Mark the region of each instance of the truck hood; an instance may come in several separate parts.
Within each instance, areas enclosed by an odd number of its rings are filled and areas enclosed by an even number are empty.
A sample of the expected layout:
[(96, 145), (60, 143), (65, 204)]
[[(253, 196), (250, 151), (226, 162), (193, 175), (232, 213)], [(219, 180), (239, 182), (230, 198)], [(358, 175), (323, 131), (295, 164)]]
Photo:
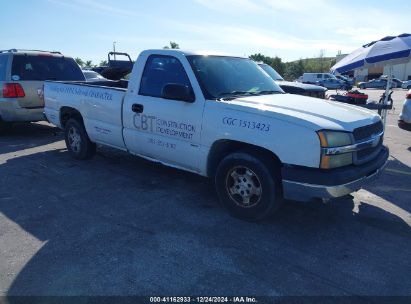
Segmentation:
[(220, 101), (234, 110), (241, 111), (266, 116), (310, 128), (316, 131), (323, 129), (348, 131), (352, 131), (356, 128), (374, 123), (381, 119), (378, 114), (369, 110), (359, 107), (334, 101), (312, 98), (299, 95), (285, 94), (275, 94), (273, 95), (251, 96), (237, 98), (233, 100), (227, 100)]

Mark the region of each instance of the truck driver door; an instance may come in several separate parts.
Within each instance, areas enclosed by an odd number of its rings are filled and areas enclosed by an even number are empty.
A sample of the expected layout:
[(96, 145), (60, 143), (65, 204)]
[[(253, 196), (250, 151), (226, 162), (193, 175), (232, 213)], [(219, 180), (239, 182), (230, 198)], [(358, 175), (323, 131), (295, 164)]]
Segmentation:
[[(204, 100), (200, 100), (203, 94), (198, 94), (200, 89), (196, 82), (194, 88), (187, 75), (187, 71), (194, 77), (187, 60), (180, 61), (177, 57), (166, 55), (149, 55), (142, 74), (138, 91), (129, 93), (124, 102), (124, 139), (129, 150), (134, 153), (159, 160), (166, 163), (194, 171), (199, 171), (200, 141)], [(193, 98), (181, 98), (181, 89), (185, 90)]]

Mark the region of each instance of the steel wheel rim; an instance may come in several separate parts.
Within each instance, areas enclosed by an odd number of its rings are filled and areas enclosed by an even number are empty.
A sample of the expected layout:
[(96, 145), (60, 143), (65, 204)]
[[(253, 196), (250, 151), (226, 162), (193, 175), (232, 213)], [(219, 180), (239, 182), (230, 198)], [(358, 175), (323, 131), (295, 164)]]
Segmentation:
[(239, 206), (243, 208), (248, 208), (256, 206), (260, 202), (262, 195), (262, 185), (260, 180), (256, 174), (250, 169), (244, 166), (237, 166), (228, 171), (226, 178), (226, 190), (229, 195), (230, 199), (236, 203)]
[(79, 153), (81, 148), (81, 138), (80, 134), (76, 128), (72, 126), (72, 127), (69, 128), (68, 133), (68, 140), (71, 150), (76, 153)]

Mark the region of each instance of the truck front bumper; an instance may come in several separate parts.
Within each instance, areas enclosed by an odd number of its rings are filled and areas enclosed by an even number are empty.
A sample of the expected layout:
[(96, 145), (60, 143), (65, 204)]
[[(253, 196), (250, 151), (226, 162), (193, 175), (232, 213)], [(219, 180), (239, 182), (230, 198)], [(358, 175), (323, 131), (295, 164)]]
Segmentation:
[(339, 197), (352, 193), (362, 188), (367, 184), (377, 179), (380, 174), (384, 169), (388, 161), (389, 152), (387, 147), (383, 147), (377, 157), (373, 160), (365, 164), (358, 166), (352, 166), (330, 170), (325, 170), (294, 166), (285, 166), (282, 168), (283, 186), (283, 195), (285, 199), (300, 201), (310, 201), (314, 199), (327, 199)]

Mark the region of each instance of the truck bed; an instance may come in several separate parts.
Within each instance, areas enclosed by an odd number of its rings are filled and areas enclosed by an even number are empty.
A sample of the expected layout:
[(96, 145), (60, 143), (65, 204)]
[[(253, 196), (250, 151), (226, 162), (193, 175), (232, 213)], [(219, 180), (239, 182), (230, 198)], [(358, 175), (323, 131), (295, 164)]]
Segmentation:
[(129, 81), (124, 79), (115, 81), (107, 80), (94, 82), (78, 81), (71, 82), (59, 81), (53, 81), (55, 82), (67, 84), (71, 84), (94, 87), (101, 87), (117, 89), (124, 91), (126, 91), (127, 90)]
[(104, 144), (118, 148), (125, 149), (122, 132), (122, 113), (123, 101), (127, 91), (128, 83), (127, 79), (118, 81), (102, 81), (94, 82), (76, 81), (72, 82), (58, 81), (46, 81), (44, 87), (44, 93), (46, 104), (44, 111), (50, 122), (60, 127), (64, 127), (60, 124), (61, 109), (75, 109), (82, 115), (86, 131), (93, 142)]

